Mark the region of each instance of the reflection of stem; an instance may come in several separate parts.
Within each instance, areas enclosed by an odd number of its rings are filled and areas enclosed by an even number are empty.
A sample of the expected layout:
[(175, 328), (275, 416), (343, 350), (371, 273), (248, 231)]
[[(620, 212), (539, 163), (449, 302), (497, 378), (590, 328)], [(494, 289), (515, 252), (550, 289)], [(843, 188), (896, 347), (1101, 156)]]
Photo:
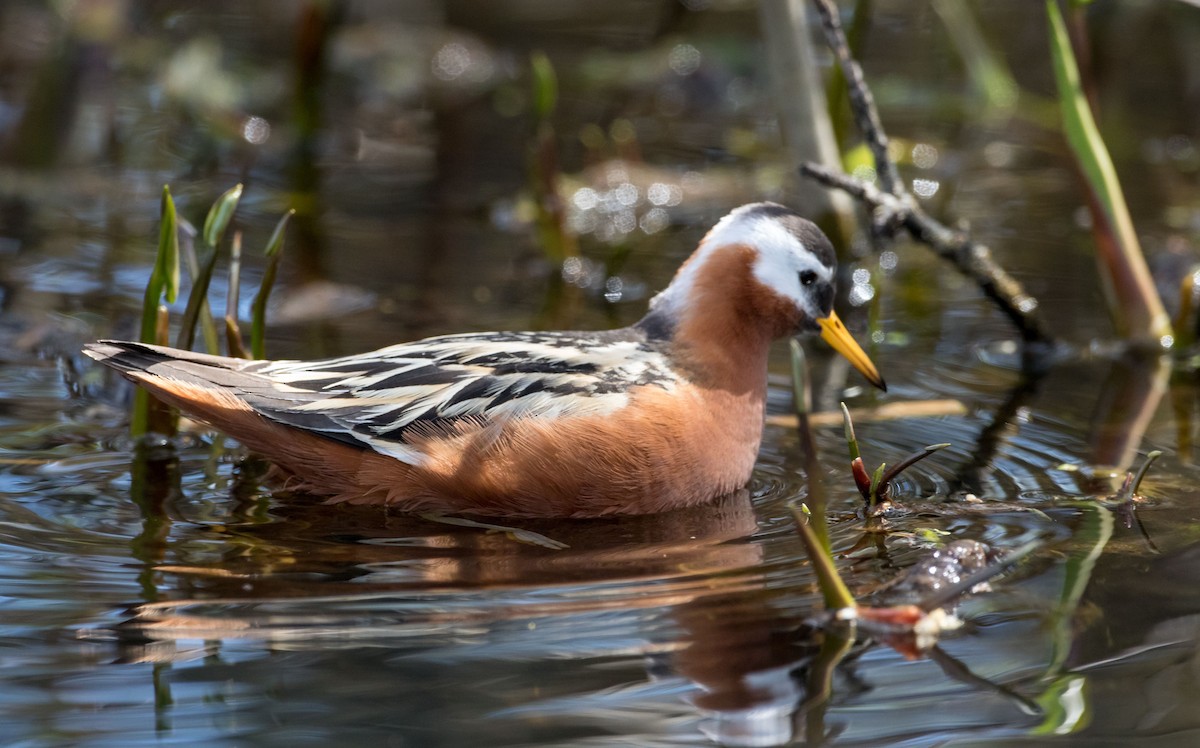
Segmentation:
[[(163, 561), (172, 523), (165, 507), (167, 501), (178, 493), (180, 478), (179, 462), (173, 446), (169, 441), (157, 446), (142, 439), (136, 446), (131, 471), (131, 497), (140, 509), (142, 516), (142, 531), (130, 541), (132, 556), (143, 565), (138, 577), (144, 603), (156, 602), (160, 598), (156, 580), (156, 566)], [(169, 662), (154, 663), (152, 671), (152, 683), (155, 700), (156, 730), (162, 734), (173, 729), (169, 719), (170, 708), (173, 703), (169, 680), (164, 676), (172, 669)]]
[(805, 719), (806, 746), (818, 746), (824, 744), (828, 737), (825, 728), (825, 716), (833, 689), (833, 677), (836, 669), (850, 651), (855, 641), (855, 627), (828, 626), (823, 630), (820, 650), (810, 665), (806, 682), (806, 696), (796, 713), (796, 717)]
[(1181, 374), (1175, 385), (1170, 387), (1172, 411), (1176, 429), (1176, 459), (1180, 460), (1184, 465), (1191, 466), (1195, 465), (1194, 454), (1194, 435), (1196, 419), (1196, 409), (1198, 393), (1195, 387), (1187, 380), (1191, 378), (1190, 374), (1186, 377)]
[(1062, 734), (1076, 731), (1085, 723), (1088, 712), (1085, 676), (1064, 675), (1065, 666), (1073, 644), (1076, 630), (1076, 617), (1079, 603), (1090, 581), (1096, 562), (1112, 535), (1114, 523), (1113, 512), (1095, 503), (1081, 504), (1083, 522), (1075, 537), (1087, 542), (1087, 546), (1072, 553), (1067, 561), (1063, 587), (1058, 604), (1053, 613), (1052, 652), (1043, 680), (1046, 685), (1038, 699), (1042, 714), (1046, 715), (1042, 724), (1033, 730), (1032, 734)]
[(1159, 355), (1143, 355), (1131, 350), (1127, 355), (1115, 362), (1103, 387), (1094, 410), (1092, 430), (1089, 439), (1092, 448), (1091, 463), (1123, 473), (1132, 464), (1139, 446), (1166, 389), (1171, 367), (1167, 357)]
[(253, 455), (247, 455), (236, 463), (230, 488), (230, 496), (236, 501), (231, 514), (241, 522), (257, 524), (268, 521), (268, 511), (270, 502), (267, 494), (260, 490), (260, 482), (266, 475), (270, 465), (266, 461)]
[(142, 514), (142, 531), (130, 541), (132, 556), (144, 565), (138, 577), (144, 602), (159, 600), (154, 567), (163, 560), (172, 523), (165, 508), (167, 501), (178, 493), (180, 476), (178, 459), (173, 446), (168, 442), (161, 445), (150, 444), (143, 440), (136, 445), (131, 470), (131, 497)]
[(1067, 561), (1063, 590), (1057, 607), (1054, 612), (1052, 654), (1046, 677), (1051, 680), (1059, 675), (1069, 654), (1074, 636), (1074, 621), (1079, 602), (1089, 582), (1096, 562), (1113, 533), (1114, 521), (1112, 513), (1108, 509), (1093, 503), (1088, 503), (1081, 506), (1083, 522), (1075, 537), (1087, 543), (1081, 552), (1072, 553)]
[(155, 701), (156, 731), (160, 733), (168, 733), (172, 731), (173, 727), (169, 719), (170, 708), (174, 703), (169, 680), (164, 676), (172, 669), (172, 664), (167, 661), (153, 664), (152, 676)]

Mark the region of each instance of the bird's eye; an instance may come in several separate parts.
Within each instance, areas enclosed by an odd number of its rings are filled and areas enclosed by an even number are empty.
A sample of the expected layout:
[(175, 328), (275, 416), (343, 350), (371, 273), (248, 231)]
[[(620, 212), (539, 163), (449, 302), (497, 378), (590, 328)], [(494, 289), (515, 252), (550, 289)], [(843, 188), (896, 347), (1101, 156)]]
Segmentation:
[(810, 286), (817, 281), (817, 273), (811, 270), (807, 270), (800, 273), (799, 276), (800, 281), (803, 286)]

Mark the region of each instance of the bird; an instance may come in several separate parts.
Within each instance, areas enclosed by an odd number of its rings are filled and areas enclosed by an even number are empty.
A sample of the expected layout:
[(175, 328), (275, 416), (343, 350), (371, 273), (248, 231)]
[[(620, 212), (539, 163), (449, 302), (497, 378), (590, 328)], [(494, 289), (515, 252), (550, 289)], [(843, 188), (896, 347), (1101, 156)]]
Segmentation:
[(645, 316), (629, 327), (600, 331), (476, 332), (437, 336), (358, 354), (320, 360), (250, 360), (197, 353), (138, 342), (103, 340), (85, 346), (84, 354), (114, 369), (159, 398), (267, 457), (289, 477), (286, 486), (333, 503), (385, 504), (406, 512), (491, 517), (575, 518), (656, 513), (706, 503), (743, 487), (752, 475), (763, 433), (769, 349), (774, 339), (817, 332), (871, 383), (887, 391), (878, 370), (833, 311), (837, 254), (818, 226), (783, 205), (762, 201), (735, 208), (711, 228), (665, 288), (651, 299)]

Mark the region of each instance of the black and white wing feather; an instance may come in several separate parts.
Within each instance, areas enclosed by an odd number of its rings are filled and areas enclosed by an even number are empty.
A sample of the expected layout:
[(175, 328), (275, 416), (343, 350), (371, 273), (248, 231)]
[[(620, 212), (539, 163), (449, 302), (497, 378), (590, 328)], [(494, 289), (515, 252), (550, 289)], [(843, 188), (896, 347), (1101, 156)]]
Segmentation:
[(247, 361), (240, 372), (269, 380), (275, 387), (237, 393), (247, 404), (270, 419), (357, 446), (366, 446), (415, 465), (423, 456), (410, 442), (410, 436), (448, 429), (468, 418), (483, 426), (498, 419), (604, 414), (626, 405), (631, 387), (646, 385), (672, 389), (677, 380), (658, 345), (631, 329), (601, 333), (491, 333), (444, 336), (389, 347), (369, 353), (319, 361)]

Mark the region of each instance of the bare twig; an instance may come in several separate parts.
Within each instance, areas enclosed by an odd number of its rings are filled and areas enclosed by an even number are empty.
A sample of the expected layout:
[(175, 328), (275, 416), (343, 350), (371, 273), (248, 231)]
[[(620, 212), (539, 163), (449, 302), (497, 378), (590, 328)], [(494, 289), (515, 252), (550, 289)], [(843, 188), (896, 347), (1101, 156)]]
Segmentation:
[(835, 0), (815, 0), (827, 41), (836, 58), (847, 83), (849, 100), (858, 127), (866, 139), (877, 166), (877, 175), (884, 190), (894, 193), (901, 184), (895, 164), (888, 155), (888, 140), (860, 66), (851, 54), (849, 44), (841, 25)]
[(874, 157), (880, 187), (812, 162), (801, 165), (801, 173), (828, 186), (843, 190), (872, 209), (874, 232), (885, 237), (892, 237), (903, 228), (917, 241), (927, 244), (962, 273), (976, 282), (987, 297), (993, 300), (1016, 327), (1026, 343), (1049, 343), (1052, 339), (1041, 322), (1036, 299), (1024, 291), (1022, 285), (996, 264), (988, 247), (971, 239), (967, 234), (950, 229), (926, 214), (899, 178), (897, 168), (887, 151), (888, 140), (861, 69), (851, 56), (834, 0), (814, 0), (827, 37), (848, 83), (850, 103), (857, 123)]

